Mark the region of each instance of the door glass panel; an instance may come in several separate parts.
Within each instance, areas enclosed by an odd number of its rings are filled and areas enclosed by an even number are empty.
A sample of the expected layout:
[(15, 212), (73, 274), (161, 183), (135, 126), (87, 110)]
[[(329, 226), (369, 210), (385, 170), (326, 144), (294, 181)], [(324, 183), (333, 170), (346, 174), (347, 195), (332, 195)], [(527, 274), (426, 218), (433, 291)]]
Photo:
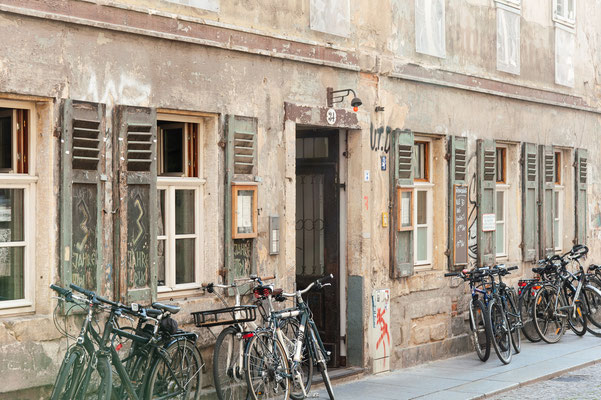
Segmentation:
[(427, 191), (417, 191), (417, 225), (427, 224)]
[(183, 173), (184, 155), (184, 129), (182, 123), (182, 127), (162, 129), (163, 137), (163, 173)]
[(175, 190), (175, 203), (176, 225), (176, 234), (193, 234), (194, 232), (195, 219), (194, 196), (194, 190)]
[(427, 251), (428, 245), (427, 241), (428, 237), (428, 227), (417, 227), (417, 261), (427, 261), (428, 256)]
[(0, 301), (15, 300), (24, 298), (24, 247), (5, 247), (0, 249)]
[(194, 282), (195, 247), (195, 243), (196, 239), (192, 238), (188, 239), (176, 239), (176, 284), (181, 284)]
[(310, 175), (297, 175), (296, 235), (297, 239), (296, 244), (297, 249), (296, 256), (297, 275), (324, 275), (324, 204), (324, 174), (312, 174)]

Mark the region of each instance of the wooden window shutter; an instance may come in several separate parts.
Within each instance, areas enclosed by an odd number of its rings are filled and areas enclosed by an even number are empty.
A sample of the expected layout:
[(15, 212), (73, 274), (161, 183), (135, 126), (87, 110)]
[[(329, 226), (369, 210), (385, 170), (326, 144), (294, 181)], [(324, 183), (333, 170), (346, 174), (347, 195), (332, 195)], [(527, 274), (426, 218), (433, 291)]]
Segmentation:
[[(463, 216), (462, 207), (456, 207), (455, 201), (455, 194), (456, 186), (466, 186), (467, 166), (467, 138), (454, 136), (450, 136), (448, 143), (448, 202), (448, 241), (449, 269), (460, 269), (467, 264), (467, 252), (459, 251), (455, 254), (456, 249), (467, 249), (468, 231), (468, 227), (467, 214)], [(456, 229), (460, 236), (464, 236), (461, 232), (465, 232), (465, 241), (460, 237), (456, 237)], [(457, 214), (456, 208), (460, 210)], [(464, 204), (466, 209), (468, 204)], [(456, 243), (459, 239), (459, 245)]]
[(555, 171), (554, 152), (552, 146), (539, 145), (539, 193), (538, 210), (539, 218), (538, 222), (539, 242), (539, 258), (544, 258), (554, 254), (553, 226), (554, 216), (554, 191), (555, 181), (554, 176)]
[[(392, 135), (393, 145), (393, 162), (391, 174), (392, 181), (390, 190), (392, 199), (393, 209), (396, 210), (398, 200), (397, 195), (397, 188), (402, 187), (413, 187), (414, 165), (413, 151), (414, 141), (414, 136), (412, 131), (408, 130), (395, 130)], [(393, 213), (391, 228), (392, 242), (394, 251), (392, 251), (393, 257), (391, 272), (391, 277), (396, 278), (409, 276), (414, 273), (414, 237), (413, 230), (406, 230), (400, 231), (397, 229), (400, 222), (396, 216), (396, 213)]]
[[(489, 216), (496, 213), (496, 179), (495, 175), (496, 169), (496, 150), (494, 140), (487, 140), (479, 139), (477, 142), (477, 205), (478, 209), (477, 216), (477, 261), (479, 266), (490, 265), (495, 265), (496, 251), (495, 230), (484, 231), (484, 218), (493, 218)], [(495, 218), (495, 229), (496, 227), (496, 216)]]
[(587, 207), (588, 209), (587, 197), (588, 151), (585, 149), (576, 149), (575, 154), (575, 210), (575, 236), (574, 241), (578, 244), (586, 244), (587, 240)]
[(535, 261), (537, 254), (538, 230), (538, 215), (537, 211), (538, 191), (539, 187), (538, 182), (538, 153), (535, 144), (529, 143), (524, 143), (522, 147), (522, 243), (523, 261)]
[(61, 158), (60, 215), (60, 251), (62, 284), (66, 286), (71, 283), (102, 293), (103, 281), (107, 275), (103, 269), (103, 252), (103, 220), (102, 211), (104, 199), (104, 185), (101, 177), (104, 172), (104, 147), (106, 106), (102, 104), (83, 102), (66, 99), (62, 104)]
[(226, 171), (226, 188), (225, 192), (226, 204), (224, 234), (225, 260), (226, 270), (221, 272), (227, 275), (227, 281), (232, 282), (236, 277), (247, 276), (255, 270), (255, 242), (254, 238), (242, 239), (232, 239), (233, 199), (231, 187), (233, 182), (254, 182), (253, 175), (257, 175), (257, 150), (258, 118), (232, 115), (226, 115), (226, 129), (227, 140), (225, 157)]
[(113, 117), (113, 141), (115, 174), (114, 192), (114, 209), (118, 211), (115, 216), (115, 264), (118, 268), (120, 301), (148, 303), (156, 298), (157, 276), (157, 193), (156, 182), (157, 178), (156, 151), (156, 110), (142, 107), (116, 106)]

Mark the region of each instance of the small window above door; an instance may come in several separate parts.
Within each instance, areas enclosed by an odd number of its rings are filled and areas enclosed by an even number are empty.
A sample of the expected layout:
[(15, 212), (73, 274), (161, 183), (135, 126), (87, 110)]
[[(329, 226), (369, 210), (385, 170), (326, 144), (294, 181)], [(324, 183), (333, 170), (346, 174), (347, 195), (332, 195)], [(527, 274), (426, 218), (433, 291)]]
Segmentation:
[(163, 176), (186, 177), (198, 177), (198, 124), (194, 123), (166, 121), (158, 121), (157, 125), (158, 129), (158, 175)]

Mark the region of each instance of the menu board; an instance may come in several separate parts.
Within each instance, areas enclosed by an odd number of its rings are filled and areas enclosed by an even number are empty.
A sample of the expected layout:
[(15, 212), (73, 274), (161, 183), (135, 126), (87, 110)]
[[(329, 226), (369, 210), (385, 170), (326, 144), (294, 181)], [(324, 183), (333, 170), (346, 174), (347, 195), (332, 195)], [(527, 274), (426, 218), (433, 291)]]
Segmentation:
[(453, 255), (453, 265), (464, 265), (468, 263), (468, 187), (464, 185), (454, 185), (453, 206), (454, 204), (453, 227), (453, 244), (454, 248)]

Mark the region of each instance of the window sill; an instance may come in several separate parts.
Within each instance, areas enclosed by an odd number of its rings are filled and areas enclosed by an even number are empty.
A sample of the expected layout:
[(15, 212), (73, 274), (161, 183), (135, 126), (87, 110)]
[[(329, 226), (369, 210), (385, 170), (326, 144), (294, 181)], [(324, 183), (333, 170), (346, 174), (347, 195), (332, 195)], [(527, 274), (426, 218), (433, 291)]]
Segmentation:
[(37, 183), (38, 177), (33, 175), (25, 174), (4, 173), (0, 173), (0, 182), (3, 184), (21, 184), (19, 185), (26, 184)]
[(497, 254), (495, 258), (496, 261), (507, 261), (508, 259), (508, 255), (506, 254)]
[(433, 270), (433, 267), (431, 263), (429, 262), (422, 262), (420, 263), (414, 263), (414, 272), (418, 272), (429, 271)]
[(189, 177), (177, 177), (161, 176), (157, 176), (157, 185), (163, 185), (172, 184), (180, 186), (194, 186), (201, 185), (206, 183), (206, 179), (201, 178)]
[(23, 299), (21, 300), (16, 300), (4, 301), (0, 302), (0, 316), (5, 316), (17, 314), (33, 313), (35, 310), (32, 301)]
[(191, 283), (193, 284), (178, 285), (172, 288), (163, 286), (157, 288), (157, 298), (160, 300), (169, 300), (167, 299), (195, 296), (199, 295), (201, 291), (201, 286), (196, 283)]

